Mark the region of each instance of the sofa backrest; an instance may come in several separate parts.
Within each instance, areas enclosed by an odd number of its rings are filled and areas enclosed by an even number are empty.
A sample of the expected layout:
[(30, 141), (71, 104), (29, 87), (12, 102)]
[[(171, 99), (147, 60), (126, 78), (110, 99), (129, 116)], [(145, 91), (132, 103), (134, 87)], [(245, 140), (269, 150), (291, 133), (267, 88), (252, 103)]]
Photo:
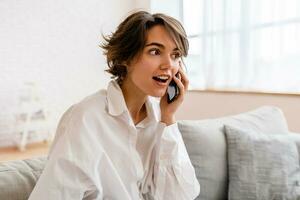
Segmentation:
[(199, 197), (196, 199), (217, 200), (227, 199), (228, 187), (227, 157), (226, 146), (226, 139), (224, 133), (224, 126), (225, 124), (260, 132), (279, 134), (284, 134), (288, 133), (288, 127), (284, 116), (282, 112), (279, 108), (270, 106), (265, 106), (255, 110), (237, 115), (214, 119), (202, 120), (187, 120), (179, 121), (178, 125), (191, 160), (194, 166), (200, 184), (201, 190)]

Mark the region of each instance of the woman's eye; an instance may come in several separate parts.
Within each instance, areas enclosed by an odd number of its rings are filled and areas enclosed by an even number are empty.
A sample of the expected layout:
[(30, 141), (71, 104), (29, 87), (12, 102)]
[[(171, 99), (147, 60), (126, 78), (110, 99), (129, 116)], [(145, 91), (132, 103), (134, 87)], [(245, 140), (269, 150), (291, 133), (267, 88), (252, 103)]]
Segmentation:
[(149, 51), (151, 55), (159, 55), (160, 53), (159, 49), (153, 49)]
[(174, 53), (173, 55), (172, 53), (172, 58), (175, 59), (177, 59), (181, 57), (182, 56), (181, 53)]

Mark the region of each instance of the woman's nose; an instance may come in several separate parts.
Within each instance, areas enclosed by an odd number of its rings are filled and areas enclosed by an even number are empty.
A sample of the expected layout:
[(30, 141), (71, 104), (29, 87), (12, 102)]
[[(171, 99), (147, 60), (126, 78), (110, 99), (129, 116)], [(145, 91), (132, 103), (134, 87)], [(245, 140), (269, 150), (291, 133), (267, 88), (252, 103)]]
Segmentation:
[(173, 60), (171, 56), (165, 56), (163, 61), (161, 65), (161, 67), (162, 69), (173, 68), (177, 66), (179, 64), (174, 60)]

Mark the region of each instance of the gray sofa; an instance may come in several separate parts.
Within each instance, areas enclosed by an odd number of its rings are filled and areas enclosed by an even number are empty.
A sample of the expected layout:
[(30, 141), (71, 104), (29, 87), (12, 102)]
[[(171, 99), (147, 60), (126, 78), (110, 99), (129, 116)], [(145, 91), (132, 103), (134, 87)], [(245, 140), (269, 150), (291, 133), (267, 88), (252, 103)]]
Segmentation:
[[(237, 115), (224, 117), (215, 119), (199, 120), (187, 120), (179, 121), (178, 125), (181, 132), (189, 154), (196, 171), (201, 187), (201, 193), (197, 199), (210, 200), (235, 199), (232, 197), (228, 197), (230, 177), (229, 168), (227, 142), (224, 126), (233, 126), (241, 129), (264, 134), (290, 136), (300, 151), (300, 136), (294, 133), (290, 133), (284, 116), (280, 109), (270, 106), (265, 106), (255, 110)], [(0, 163), (0, 200), (23, 200), (27, 199), (45, 165), (46, 158), (32, 158), (32, 159), (4, 162)], [(295, 182), (294, 193), (300, 192), (300, 170), (297, 175), (293, 175), (293, 185)], [(295, 198), (289, 199), (300, 199), (300, 195)], [(258, 197), (253, 199), (268, 199)], [(299, 161), (297, 164), (299, 170)], [(282, 198), (273, 198), (277, 200)], [(248, 199), (246, 197), (242, 199)]]

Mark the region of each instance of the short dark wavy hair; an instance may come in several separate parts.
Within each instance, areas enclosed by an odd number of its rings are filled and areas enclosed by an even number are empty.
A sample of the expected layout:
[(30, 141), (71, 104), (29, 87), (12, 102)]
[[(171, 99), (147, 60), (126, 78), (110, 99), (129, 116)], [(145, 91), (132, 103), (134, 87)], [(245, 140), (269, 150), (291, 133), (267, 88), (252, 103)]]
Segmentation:
[(174, 40), (177, 47), (183, 56), (186, 57), (188, 53), (189, 44), (187, 38), (186, 32), (180, 22), (174, 18), (161, 13), (151, 14), (145, 11), (138, 11), (128, 16), (117, 28), (115, 32), (108, 36), (103, 36), (104, 42), (99, 46), (104, 49), (104, 54), (106, 56), (108, 67), (105, 71), (112, 74), (112, 78), (115, 78), (120, 85), (128, 72), (124, 63), (128, 63), (141, 53), (146, 44), (147, 31), (156, 25), (160, 25), (164, 26)]

